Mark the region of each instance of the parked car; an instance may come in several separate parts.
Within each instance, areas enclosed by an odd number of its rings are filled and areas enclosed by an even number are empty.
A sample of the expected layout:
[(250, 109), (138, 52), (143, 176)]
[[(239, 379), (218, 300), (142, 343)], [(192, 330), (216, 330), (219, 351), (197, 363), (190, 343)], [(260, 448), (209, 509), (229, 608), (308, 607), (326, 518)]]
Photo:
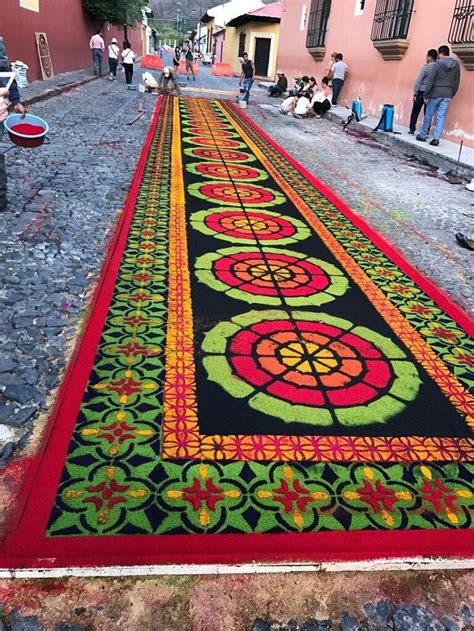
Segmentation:
[(212, 65), (213, 57), (212, 53), (205, 53), (203, 56), (202, 63), (206, 65)]

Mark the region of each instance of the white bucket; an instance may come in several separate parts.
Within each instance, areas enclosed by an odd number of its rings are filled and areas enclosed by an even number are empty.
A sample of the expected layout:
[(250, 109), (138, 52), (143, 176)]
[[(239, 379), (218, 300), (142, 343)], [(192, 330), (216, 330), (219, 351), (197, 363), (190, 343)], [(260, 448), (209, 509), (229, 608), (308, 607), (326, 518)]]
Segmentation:
[(247, 109), (248, 104), (247, 101), (243, 100), (240, 100), (239, 103), (239, 107), (242, 109)]

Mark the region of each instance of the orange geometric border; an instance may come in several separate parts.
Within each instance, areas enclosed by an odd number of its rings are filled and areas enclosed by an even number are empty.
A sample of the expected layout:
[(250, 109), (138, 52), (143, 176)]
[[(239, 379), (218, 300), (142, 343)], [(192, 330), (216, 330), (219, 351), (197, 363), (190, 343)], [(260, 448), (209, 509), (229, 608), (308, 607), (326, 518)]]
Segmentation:
[[(196, 396), (192, 306), (186, 229), (184, 188), (179, 107), (176, 102), (173, 116), (172, 181), (170, 223), (169, 307), (166, 353), (166, 376), (164, 394), (164, 404), (162, 458), (167, 459), (265, 461), (303, 461), (372, 462), (465, 461), (474, 459), (474, 440), (469, 438), (393, 437), (245, 435), (200, 435)], [(474, 415), (474, 399), (399, 311), (358, 265), (236, 121), (220, 104), (216, 103), (222, 113), (232, 124), (269, 173), (335, 256), (402, 342), (407, 346), (457, 410), (465, 416), (469, 425)], [(194, 110), (202, 115), (200, 103)]]

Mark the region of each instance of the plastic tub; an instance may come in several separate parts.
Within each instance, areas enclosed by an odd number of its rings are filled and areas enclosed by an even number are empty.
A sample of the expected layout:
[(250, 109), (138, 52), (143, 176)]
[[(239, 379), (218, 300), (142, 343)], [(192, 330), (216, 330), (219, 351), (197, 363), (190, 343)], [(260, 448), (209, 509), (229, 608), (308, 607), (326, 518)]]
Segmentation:
[[(18, 146), (25, 148), (34, 148), (42, 145), (49, 130), (48, 123), (41, 118), (27, 113), (23, 119), (19, 114), (11, 114), (6, 119), (3, 124), (12, 142)], [(44, 130), (43, 131), (34, 135), (25, 134), (12, 129), (15, 126), (24, 123), (40, 127)]]

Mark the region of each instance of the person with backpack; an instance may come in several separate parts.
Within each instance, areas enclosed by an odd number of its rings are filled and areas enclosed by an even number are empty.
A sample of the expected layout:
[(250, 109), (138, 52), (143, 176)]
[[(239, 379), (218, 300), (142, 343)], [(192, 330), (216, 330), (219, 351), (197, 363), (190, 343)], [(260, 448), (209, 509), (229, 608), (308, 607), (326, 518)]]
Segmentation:
[(413, 106), (410, 119), (409, 134), (413, 135), (416, 130), (416, 126), (419, 114), (423, 106), (426, 108), (424, 97), (428, 77), (432, 69), (432, 64), (437, 60), (438, 54), (435, 49), (430, 49), (427, 53), (426, 58), (426, 62), (421, 69), (419, 74), (415, 82), (413, 93)]
[(116, 38), (112, 38), (110, 45), (108, 47), (108, 54), (110, 77), (111, 82), (116, 79), (117, 70), (120, 51), (117, 40)]
[(124, 68), (125, 72), (126, 84), (129, 85), (131, 84), (133, 79), (134, 65), (135, 60), (136, 56), (134, 52), (131, 48), (131, 44), (129, 42), (125, 42), (124, 49), (122, 53), (122, 64)]
[(458, 90), (460, 82), (460, 65), (456, 60), (450, 57), (450, 50), (447, 45), (443, 45), (438, 48), (438, 59), (433, 65), (433, 67), (427, 79), (424, 96), (427, 101), (427, 105), (422, 127), (419, 133), (416, 137), (417, 141), (425, 142), (427, 138), (432, 121), (436, 114), (436, 122), (432, 140), (429, 144), (433, 146), (438, 146), (443, 130), (445, 118), (451, 101), (456, 94)]

